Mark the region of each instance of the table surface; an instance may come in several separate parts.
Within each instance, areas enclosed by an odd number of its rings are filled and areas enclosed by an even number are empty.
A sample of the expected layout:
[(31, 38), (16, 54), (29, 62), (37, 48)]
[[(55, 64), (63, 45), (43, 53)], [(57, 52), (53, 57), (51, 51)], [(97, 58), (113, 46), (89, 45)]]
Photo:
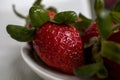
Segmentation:
[[(34, 73), (24, 61), (21, 56), (20, 50), (21, 46), (25, 43), (18, 42), (14, 40), (7, 34), (6, 30), (6, 26), (9, 24), (14, 24), (23, 25), (25, 21), (19, 18), (13, 13), (12, 8), (12, 4), (16, 4), (16, 9), (20, 12), (26, 15), (27, 15), (28, 11), (34, 0), (10, 0), (12, 1), (6, 0), (1, 0), (0, 3), (0, 35), (0, 80), (43, 80), (35, 73)], [(76, 2), (72, 0), (68, 0), (64, 1), (60, 0), (55, 0), (57, 1), (53, 2), (49, 0), (43, 0), (43, 5), (44, 3), (47, 7), (51, 5), (52, 5), (58, 8), (59, 11), (66, 10), (73, 10), (77, 12), (78, 13), (79, 11), (86, 15), (87, 17), (91, 17), (90, 11), (90, 7), (87, 0), (76, 0)], [(60, 7), (63, 6), (62, 8)], [(75, 5), (72, 5), (73, 4)]]

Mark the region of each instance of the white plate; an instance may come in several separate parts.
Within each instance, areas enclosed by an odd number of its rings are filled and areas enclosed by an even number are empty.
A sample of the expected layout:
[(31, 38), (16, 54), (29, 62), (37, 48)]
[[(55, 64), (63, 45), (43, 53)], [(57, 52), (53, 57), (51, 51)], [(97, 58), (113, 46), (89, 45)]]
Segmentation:
[(57, 71), (52, 69), (45, 64), (40, 60), (37, 59), (36, 57), (37, 57), (33, 51), (33, 49), (32, 51), (28, 44), (25, 44), (21, 49), (21, 53), (24, 60), (34, 72), (35, 72), (41, 77), (46, 80), (82, 80), (73, 75), (68, 75)]

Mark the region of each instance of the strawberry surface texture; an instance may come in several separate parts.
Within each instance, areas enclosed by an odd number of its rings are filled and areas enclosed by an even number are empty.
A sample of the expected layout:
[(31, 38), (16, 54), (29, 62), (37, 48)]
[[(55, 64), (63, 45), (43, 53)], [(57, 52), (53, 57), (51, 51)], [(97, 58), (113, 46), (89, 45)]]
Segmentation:
[(66, 73), (73, 74), (73, 69), (78, 67), (84, 64), (84, 63), (83, 48), (82, 50), (83, 46), (82, 43), (81, 38), (77, 30), (73, 27), (69, 25), (65, 25), (63, 24), (59, 25), (54, 23), (50, 23), (50, 22), (45, 24), (41, 27), (43, 28), (38, 29), (34, 36), (33, 44), (35, 49), (37, 52), (37, 53), (42, 60), (48, 65), (57, 69)]

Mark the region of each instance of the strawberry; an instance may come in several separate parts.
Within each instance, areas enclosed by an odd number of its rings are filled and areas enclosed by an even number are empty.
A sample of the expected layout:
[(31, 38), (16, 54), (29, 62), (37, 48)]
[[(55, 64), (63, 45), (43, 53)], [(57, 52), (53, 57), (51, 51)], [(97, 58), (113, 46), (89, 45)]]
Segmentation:
[(50, 19), (53, 19), (56, 13), (48, 10), (47, 11), (50, 17)]
[[(120, 65), (111, 60), (110, 60), (106, 58), (104, 58), (105, 64), (108, 70), (109, 74), (112, 78), (112, 79), (117, 80), (119, 80), (120, 78), (119, 76), (120, 72), (119, 74), (120, 70), (119, 67)], [(89, 41), (91, 38), (100, 36), (99, 31), (98, 33), (98, 28), (96, 23), (93, 23), (85, 30), (83, 39), (85, 43), (86, 42), (90, 42)], [(120, 31), (116, 31), (118, 32), (113, 32), (113, 33), (108, 39), (108, 41), (117, 42), (115, 43), (120, 43), (120, 37), (119, 39), (120, 33)], [(88, 51), (92, 53), (92, 51), (91, 51), (93, 46), (89, 46), (91, 47), (86, 48), (84, 52), (85, 52), (84, 55), (85, 53), (87, 60), (88, 58), (87, 62), (88, 62), (92, 59), (89, 59), (91, 55), (92, 56), (93, 55), (89, 54), (88, 53)], [(116, 25), (112, 23), (112, 26)], [(89, 55), (89, 58), (88, 56)]]
[[(92, 59), (92, 51), (93, 45), (95, 41), (95, 40), (92, 39), (99, 36), (97, 25), (96, 22), (94, 22), (90, 24), (83, 32), (82, 41), (83, 39), (84, 45), (85, 49), (84, 47), (85, 61), (87, 63), (91, 63)], [(92, 40), (93, 40), (93, 41), (92, 42)]]
[(111, 41), (115, 42), (120, 43), (120, 36), (119, 38), (120, 34), (120, 31), (114, 33), (107, 39), (110, 41)]
[[(90, 39), (92, 39), (94, 37), (99, 37), (100, 35), (98, 29), (97, 24), (98, 23), (94, 22), (90, 25), (89, 26), (89, 27), (84, 30), (83, 40), (85, 43), (89, 43)], [(111, 35), (108, 40), (112, 41), (119, 42), (119, 38), (117, 37), (119, 34), (119, 30), (117, 34), (116, 32)], [(114, 22), (113, 24), (112, 22), (112, 26), (115, 26)], [(115, 36), (116, 39), (114, 39)]]
[[(32, 6), (29, 12), (31, 23), (33, 28), (21, 27), (22, 26), (13, 25), (9, 25), (7, 26), (7, 30), (11, 37), (15, 39), (16, 40), (24, 42), (28, 41), (32, 41), (33, 42), (32, 45), (39, 58), (49, 66), (62, 72), (70, 74), (73, 74), (73, 70), (76, 68), (80, 67), (85, 64), (84, 63), (83, 45), (80, 35), (78, 31), (75, 27), (71, 25), (71, 23), (75, 23), (77, 20), (77, 14), (73, 11), (67, 11), (58, 13), (55, 15), (55, 14), (42, 8), (38, 6)], [(54, 18), (54, 14), (55, 16)]]
[[(48, 22), (40, 26), (35, 33), (33, 39), (33, 44), (34, 48), (38, 55), (43, 61), (44, 62), (49, 66), (56, 69), (69, 74), (73, 74), (73, 70), (74, 68), (82, 66), (84, 63), (83, 47), (82, 43), (81, 38), (78, 32), (74, 27), (69, 25), (68, 23), (70, 22), (74, 22), (73, 20), (78, 20), (77, 19), (77, 16), (74, 15), (77, 15), (73, 12), (69, 11), (67, 12), (62, 12), (57, 14), (54, 19), (51, 20), (54, 22)], [(62, 15), (70, 16), (71, 17), (73, 16), (72, 20), (69, 20), (70, 19)], [(48, 11), (49, 15), (51, 15), (50, 11), (49, 13)], [(61, 20), (62, 18), (64, 20)], [(31, 16), (33, 16), (32, 14)], [(59, 19), (60, 17), (61, 19)], [(67, 20), (65, 19), (69, 19)]]
[[(115, 62), (109, 59), (105, 58), (104, 57), (105, 64), (108, 70), (110, 77), (114, 80), (120, 80), (120, 75), (119, 77), (120, 71), (120, 64), (118, 64)], [(120, 31), (113, 33), (108, 39), (108, 40), (116, 43), (120, 43), (120, 36), (119, 38), (120, 34)]]
[(54, 68), (64, 72), (66, 73), (73, 74), (73, 69), (77, 67), (82, 66), (84, 64), (84, 60), (82, 46), (83, 46), (82, 43), (81, 38), (78, 32), (73, 26), (67, 25), (62, 24), (60, 25), (53, 23), (49, 23), (51, 22), (44, 24), (41, 28), (37, 30), (34, 36), (33, 43), (33, 47), (34, 45), (35, 50), (41, 59), (48, 65)]
[(120, 64), (118, 64), (113, 61), (106, 58), (104, 58), (105, 63), (105, 67), (106, 66), (109, 73), (110, 78), (113, 80), (120, 80), (120, 75), (119, 77), (120, 71)]
[(98, 31), (96, 22), (93, 22), (93, 23), (89, 25), (89, 27), (84, 30), (83, 41), (85, 42), (89, 42), (89, 40), (93, 37), (98, 37), (99, 36), (99, 32)]
[[(56, 13), (49, 10), (47, 10), (47, 13), (49, 14), (51, 21), (53, 19)], [(30, 22), (28, 26), (26, 26), (30, 29), (33, 28), (32, 24)], [(27, 43), (30, 44), (31, 48), (32, 46), (32, 42), (31, 41)]]
[[(110, 79), (115, 80), (120, 80), (120, 75), (119, 77), (120, 72), (120, 68), (119, 70), (120, 64), (120, 43), (119, 34), (120, 36), (119, 26), (112, 23), (112, 22), (119, 23), (120, 21), (117, 17), (120, 14), (115, 14), (114, 11), (114, 9), (112, 9), (113, 11), (114, 12), (110, 11), (111, 12), (104, 10), (104, 1), (102, 0), (95, 0), (95, 6), (94, 6), (96, 14), (96, 18), (94, 22), (87, 28), (85, 30), (83, 34), (83, 39), (85, 50), (84, 48), (85, 60), (87, 57), (91, 59), (87, 59), (86, 61), (91, 60), (86, 65), (81, 67), (77, 69), (75, 69), (75, 74), (81, 77), (85, 78), (89, 78), (95, 76), (96, 76), (101, 79), (105, 78), (110, 77)], [(115, 9), (119, 9), (119, 5), (115, 6)], [(92, 37), (97, 37), (97, 39), (95, 38)], [(95, 41), (93, 40), (96, 39)], [(115, 27), (112, 27), (113, 26)], [(88, 57), (89, 56), (91, 57)]]
[(109, 9), (114, 5), (117, 0), (103, 0), (105, 1), (105, 5), (107, 9)]

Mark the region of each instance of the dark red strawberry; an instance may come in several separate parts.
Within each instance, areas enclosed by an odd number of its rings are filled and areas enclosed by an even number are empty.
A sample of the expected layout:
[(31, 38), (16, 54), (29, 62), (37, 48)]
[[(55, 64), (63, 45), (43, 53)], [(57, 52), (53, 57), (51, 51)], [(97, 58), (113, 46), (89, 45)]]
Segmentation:
[[(120, 64), (118, 64), (115, 62), (106, 58), (104, 58), (105, 63), (108, 70), (109, 74), (112, 79), (113, 80), (120, 80)], [(111, 41), (118, 43), (120, 43), (120, 36), (119, 38), (120, 34), (120, 31), (113, 33), (109, 38), (108, 40)]]
[[(120, 75), (119, 77), (120, 71), (120, 67), (119, 69), (120, 65), (111, 60), (110, 60), (106, 58), (104, 58), (105, 64), (108, 70), (109, 74), (109, 76), (114, 80), (120, 80)], [(95, 22), (93, 23), (84, 31), (84, 35), (83, 39), (85, 43), (89, 43), (89, 40), (93, 37), (98, 37), (99, 35), (97, 27), (97, 25)], [(118, 43), (120, 43), (120, 36), (119, 38), (120, 34), (120, 32), (118, 29), (118, 31), (113, 33), (108, 39), (108, 41), (112, 41)], [(87, 60), (88, 63), (91, 59), (89, 59), (91, 55), (87, 53), (89, 52), (88, 51), (90, 52), (88, 53), (91, 53), (92, 47), (91, 46), (87, 48), (86, 48), (84, 52), (85, 52), (85, 55), (87, 55), (85, 59)], [(113, 26), (116, 24), (112, 24)], [(88, 56), (89, 55), (89, 58)]]
[(83, 39), (83, 41), (88, 43), (91, 38), (94, 37), (98, 37), (99, 35), (96, 22), (95, 22), (91, 24), (88, 28), (84, 30)]
[(108, 40), (113, 41), (119, 43), (120, 43), (120, 37), (119, 37), (120, 35), (120, 31), (113, 33), (109, 38)]
[(44, 24), (42, 27), (38, 29), (34, 36), (33, 45), (35, 50), (39, 56), (47, 65), (52, 67), (61, 71), (69, 74), (73, 74), (73, 69), (81, 66), (84, 65), (83, 48), (82, 50), (83, 46), (82, 43), (81, 38), (78, 32), (73, 26), (61, 24), (57, 24), (49, 22), (49, 23)]
[(30, 29), (32, 29), (32, 24), (30, 23), (27, 27)]
[[(96, 75), (101, 80), (104, 78), (111, 77), (107, 80), (120, 80), (120, 48), (120, 40), (119, 36), (120, 34), (119, 29), (117, 29), (118, 32), (115, 31), (115, 33), (112, 31), (116, 28), (118, 28), (119, 27), (115, 25), (117, 27), (112, 27), (111, 23), (113, 22), (120, 23), (119, 18), (117, 17), (115, 18), (116, 15), (118, 16), (120, 14), (114, 14), (113, 11), (119, 11), (119, 6), (120, 0), (112, 9), (112, 11), (108, 11), (104, 9), (104, 0), (95, 0), (94, 10), (96, 14), (96, 19), (97, 24), (95, 23), (94, 23), (91, 25), (84, 31), (83, 40), (85, 43), (85, 47), (89, 52), (88, 51), (87, 55), (91, 54), (90, 57), (92, 54), (92, 60), (93, 62), (82, 67), (83, 68), (76, 69), (76, 75), (77, 75), (84, 78), (94, 76)], [(99, 37), (99, 40), (96, 40), (95, 44), (93, 41), (92, 46), (91, 45), (91, 41), (93, 37)], [(86, 43), (88, 43), (89, 46), (86, 47)], [(110, 1), (114, 2), (116, 2), (111, 0)], [(110, 0), (106, 0), (107, 1), (109, 1)], [(112, 12), (112, 16), (111, 14)], [(104, 63), (105, 61), (105, 65)], [(98, 68), (99, 66), (99, 70)], [(109, 77), (108, 75), (109, 73)], [(97, 78), (96, 80), (98, 80)], [(90, 71), (87, 71), (88, 70)]]
[(113, 61), (106, 58), (104, 58), (105, 63), (105, 67), (106, 66), (109, 73), (109, 78), (110, 76), (111, 80), (120, 80), (120, 64), (118, 64)]
[(105, 5), (107, 9), (109, 9), (114, 5), (117, 0), (103, 0), (105, 1)]
[[(83, 41), (88, 43), (91, 38), (94, 37), (98, 37), (100, 35), (98, 29), (96, 22), (93, 23), (86, 29), (84, 31)], [(113, 40), (117, 41), (118, 39), (120, 37), (116, 37), (120, 34), (118, 33), (113, 33), (110, 37), (109, 39), (112, 41), (112, 40), (115, 41)], [(112, 27), (113, 26), (116, 24), (112, 23)], [(114, 37), (117, 38), (117, 39), (112, 38)]]

